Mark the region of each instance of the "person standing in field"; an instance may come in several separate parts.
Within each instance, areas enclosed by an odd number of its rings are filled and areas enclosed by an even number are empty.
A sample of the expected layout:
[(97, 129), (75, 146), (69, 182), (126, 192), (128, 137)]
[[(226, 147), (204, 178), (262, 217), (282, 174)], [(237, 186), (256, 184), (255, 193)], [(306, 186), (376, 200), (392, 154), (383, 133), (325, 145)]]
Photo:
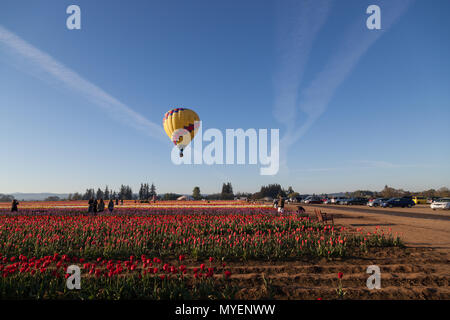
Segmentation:
[(108, 211), (109, 209), (110, 213), (112, 213), (114, 209), (114, 203), (112, 199), (110, 199), (108, 206)]
[(93, 211), (93, 207), (94, 199), (92, 198), (90, 198), (88, 202), (89, 207), (88, 208), (88, 213), (92, 213)]
[(284, 210), (284, 206), (285, 202), (284, 198), (281, 196), (279, 197), (278, 208), (278, 212), (281, 214), (283, 214)]
[(99, 200), (98, 208), (98, 212), (103, 212), (105, 208), (105, 204), (102, 198)]
[(121, 205), (123, 205), (124, 201), (122, 197), (121, 201)]
[(119, 205), (119, 201), (117, 197), (115, 200), (116, 202), (116, 206)]
[(19, 202), (15, 199), (12, 201), (11, 212), (18, 212), (18, 208)]
[(96, 214), (98, 210), (98, 203), (96, 199), (93, 201), (93, 213)]

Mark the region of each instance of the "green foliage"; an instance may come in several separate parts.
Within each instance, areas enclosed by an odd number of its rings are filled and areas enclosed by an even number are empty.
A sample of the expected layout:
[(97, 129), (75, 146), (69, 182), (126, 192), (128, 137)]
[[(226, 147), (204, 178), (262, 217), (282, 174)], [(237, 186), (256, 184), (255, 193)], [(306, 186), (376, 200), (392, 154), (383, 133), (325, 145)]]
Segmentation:
[(200, 189), (197, 185), (195, 188), (194, 186), (192, 197), (193, 195), (194, 200), (200, 200), (202, 197), (200, 191)]
[(194, 281), (185, 279), (180, 276), (167, 276), (163, 279), (158, 275), (138, 274), (108, 277), (102, 275), (98, 277), (86, 275), (81, 277), (81, 290), (69, 290), (66, 285), (62, 270), (57, 271), (56, 277), (52, 270), (47, 270), (43, 273), (39, 272), (33, 275), (27, 273), (14, 275), (0, 278), (0, 298), (5, 299), (33, 299), (88, 300), (99, 299), (103, 300), (136, 299), (167, 300), (189, 300), (198, 299), (203, 300), (234, 299), (238, 289), (225, 279), (211, 278), (201, 279)]
[(263, 198), (266, 197), (276, 198), (280, 196), (281, 195), (282, 197), (286, 197), (286, 193), (279, 184), (270, 184), (266, 186), (262, 186), (260, 190), (257, 194), (257, 199)]
[(14, 199), (14, 197), (10, 195), (0, 194), (0, 202), (12, 202)]
[(167, 193), (163, 195), (162, 200), (171, 201), (171, 200), (175, 200), (181, 196), (180, 194), (172, 193)]
[(224, 183), (222, 187), (221, 198), (221, 200), (233, 200), (234, 198), (233, 190), (232, 186), (230, 182), (226, 183)]

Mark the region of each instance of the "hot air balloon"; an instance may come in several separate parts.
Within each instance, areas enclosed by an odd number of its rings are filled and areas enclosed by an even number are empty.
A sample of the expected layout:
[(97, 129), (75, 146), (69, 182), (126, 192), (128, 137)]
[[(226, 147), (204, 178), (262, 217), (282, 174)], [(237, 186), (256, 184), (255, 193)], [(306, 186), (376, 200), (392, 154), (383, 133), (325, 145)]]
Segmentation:
[(184, 108), (175, 108), (165, 113), (163, 120), (163, 126), (166, 133), (173, 142), (180, 150), (180, 157), (183, 157), (183, 150), (193, 139), (198, 130), (200, 123), (200, 119), (196, 112), (192, 110)]

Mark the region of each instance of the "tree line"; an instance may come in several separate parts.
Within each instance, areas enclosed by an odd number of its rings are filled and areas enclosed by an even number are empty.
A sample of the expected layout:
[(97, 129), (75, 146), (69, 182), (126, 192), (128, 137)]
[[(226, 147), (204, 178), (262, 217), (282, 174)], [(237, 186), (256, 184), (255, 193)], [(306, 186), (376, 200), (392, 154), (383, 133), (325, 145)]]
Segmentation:
[(118, 191), (112, 190), (111, 191), (107, 185), (104, 190), (97, 188), (97, 191), (93, 188), (86, 189), (85, 193), (77, 193), (69, 194), (67, 200), (80, 200), (99, 199), (108, 200), (113, 199), (113, 200), (117, 199), (122, 200), (135, 200), (138, 198), (134, 195), (131, 187), (127, 185), (121, 185), (120, 190)]
[(11, 195), (0, 194), (0, 202), (12, 202), (14, 199), (15, 198)]
[(202, 196), (200, 193), (200, 189), (197, 185), (193, 190), (192, 197), (196, 200), (200, 199), (213, 200), (231, 200), (235, 198), (244, 198), (257, 200), (262, 198), (267, 197), (275, 198), (280, 196), (287, 197), (295, 197), (300, 195), (291, 188), (293, 187), (288, 187), (288, 189), (284, 189), (278, 184), (270, 184), (266, 186), (261, 187), (260, 191), (253, 193), (240, 192), (234, 193), (232, 185), (230, 182), (222, 183), (222, 189), (220, 193), (216, 193)]
[[(183, 195), (176, 193), (168, 193), (157, 195), (155, 184), (141, 183), (138, 193), (134, 194), (132, 188), (127, 185), (122, 185), (118, 191), (112, 190), (107, 186), (103, 190), (99, 188), (96, 190), (93, 188), (86, 189), (85, 193), (77, 193), (69, 194), (67, 200), (79, 200), (100, 199), (107, 200), (114, 199), (149, 201), (155, 197), (160, 200), (175, 200)], [(248, 193), (240, 192), (234, 193), (231, 182), (222, 183), (221, 193), (202, 195), (199, 186), (195, 186), (192, 192), (192, 198), (195, 200), (231, 200), (235, 198), (245, 198), (253, 200), (262, 199), (266, 197), (275, 198), (281, 197), (295, 198), (301, 195), (297, 191), (296, 193), (290, 185), (286, 190), (279, 184), (270, 184), (261, 186), (260, 190), (254, 193)], [(407, 196), (422, 196), (427, 198), (436, 197), (450, 197), (450, 189), (446, 187), (436, 189), (431, 189), (419, 192), (412, 192), (394, 188), (387, 185), (380, 191), (360, 190), (344, 193), (347, 197), (370, 198), (375, 198), (380, 197), (387, 198)], [(11, 195), (0, 194), (0, 202), (10, 202), (15, 198)], [(53, 201), (64, 200), (56, 196), (50, 196), (45, 201)], [(328, 197), (327, 193), (319, 196)]]

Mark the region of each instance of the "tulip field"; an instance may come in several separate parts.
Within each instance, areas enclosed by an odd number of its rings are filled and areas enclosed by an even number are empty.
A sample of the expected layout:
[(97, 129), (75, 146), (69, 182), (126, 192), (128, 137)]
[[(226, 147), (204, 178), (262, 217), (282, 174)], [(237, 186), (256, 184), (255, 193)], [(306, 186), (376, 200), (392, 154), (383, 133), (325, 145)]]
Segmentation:
[[(0, 297), (17, 299), (233, 299), (243, 287), (237, 279), (236, 266), (257, 263), (308, 261), (342, 259), (382, 247), (402, 247), (400, 238), (379, 229), (373, 233), (351, 232), (342, 227), (321, 224), (310, 218), (301, 217), (289, 212), (279, 216), (274, 208), (262, 206), (214, 205), (198, 206), (138, 206), (118, 207), (113, 213), (103, 212), (96, 215), (88, 215), (85, 208), (74, 207), (57, 208), (45, 205), (24, 208), (13, 214), (6, 209), (0, 209)], [(67, 269), (72, 264), (81, 268), (81, 290), (71, 290), (66, 287)], [(229, 268), (229, 264), (234, 266), (233, 270)]]

